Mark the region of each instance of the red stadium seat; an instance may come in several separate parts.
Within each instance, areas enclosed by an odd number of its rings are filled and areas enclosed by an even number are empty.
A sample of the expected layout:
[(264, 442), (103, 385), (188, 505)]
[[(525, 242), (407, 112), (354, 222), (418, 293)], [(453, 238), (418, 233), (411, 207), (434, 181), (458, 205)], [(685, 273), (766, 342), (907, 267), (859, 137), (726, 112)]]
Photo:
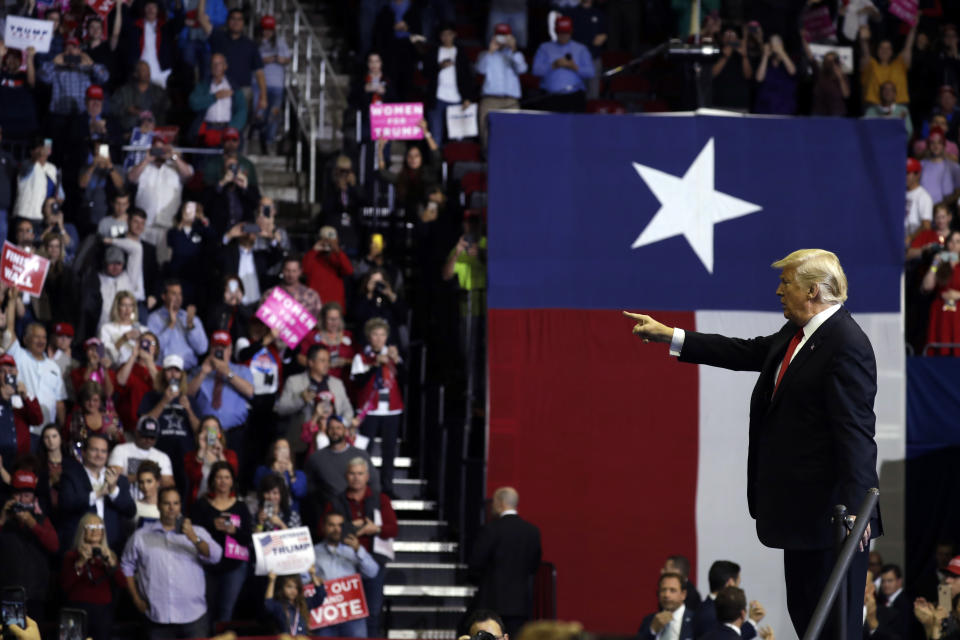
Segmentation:
[(472, 23), (459, 23), (455, 25), (457, 37), (462, 40), (473, 39), (477, 39), (478, 36), (476, 26)]
[(624, 105), (618, 101), (614, 100), (608, 100), (597, 99), (587, 101), (586, 110), (587, 113), (609, 114), (622, 114), (626, 113), (626, 109)]
[(475, 191), (487, 191), (487, 174), (484, 172), (471, 172), (464, 175), (461, 180), (461, 189), (467, 198)]
[(609, 82), (609, 90), (613, 93), (629, 92), (630, 93), (643, 93), (650, 90), (651, 84), (648, 78), (644, 75), (638, 75), (622, 73), (612, 77)]
[(625, 64), (633, 58), (630, 53), (623, 51), (606, 51), (601, 54), (601, 60), (603, 68), (606, 70)]
[(530, 73), (520, 75), (521, 86), (524, 90), (537, 89), (541, 86), (540, 85), (541, 79), (538, 77)]
[(485, 50), (485, 47), (479, 46), (464, 46), (463, 49), (471, 63), (476, 63), (477, 60), (481, 52)]
[(670, 110), (669, 104), (665, 100), (659, 99), (646, 100), (641, 105), (643, 112), (649, 113), (666, 112)]
[(443, 160), (450, 165), (463, 161), (470, 161), (477, 162), (481, 161), (481, 148), (479, 144), (472, 142), (457, 142), (451, 141), (446, 144), (443, 149)]

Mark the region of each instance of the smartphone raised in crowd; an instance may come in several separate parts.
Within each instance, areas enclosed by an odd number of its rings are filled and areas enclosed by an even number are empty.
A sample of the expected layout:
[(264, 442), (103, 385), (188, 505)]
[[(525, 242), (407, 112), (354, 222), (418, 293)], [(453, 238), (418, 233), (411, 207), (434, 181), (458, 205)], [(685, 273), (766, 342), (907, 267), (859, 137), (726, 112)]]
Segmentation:
[(63, 608), (60, 612), (59, 635), (59, 640), (83, 640), (86, 638), (87, 620), (87, 615), (84, 610), (67, 608)]
[(0, 617), (4, 630), (4, 636), (7, 637), (7, 630), (10, 625), (16, 625), (22, 629), (26, 629), (26, 590), (22, 587), (4, 587), (0, 592)]

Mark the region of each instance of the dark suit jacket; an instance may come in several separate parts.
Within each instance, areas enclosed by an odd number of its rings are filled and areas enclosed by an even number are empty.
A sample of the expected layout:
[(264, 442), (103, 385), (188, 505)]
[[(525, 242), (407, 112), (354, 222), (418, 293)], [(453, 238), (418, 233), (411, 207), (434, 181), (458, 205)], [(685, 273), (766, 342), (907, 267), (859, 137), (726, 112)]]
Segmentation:
[[(72, 461), (64, 464), (60, 482), (59, 504), (61, 515), (60, 541), (65, 541), (63, 548), (71, 548), (77, 526), (83, 515), (89, 512), (96, 512), (96, 507), (89, 504), (89, 495), (93, 487), (82, 465)], [(121, 475), (118, 479), (119, 492), (115, 500), (108, 496), (104, 496), (104, 522), (111, 549), (119, 553), (123, 544), (122, 538), (125, 520), (132, 518), (136, 513), (136, 505), (130, 493), (130, 485), (128, 479)]]
[[(694, 612), (686, 608), (683, 615), (679, 636), (679, 640), (693, 640), (694, 636)], [(650, 628), (653, 619), (657, 613), (651, 613), (644, 618), (638, 631), (638, 636), (637, 640), (649, 640), (657, 635)]]
[[(455, 44), (456, 51), (455, 68), (457, 89), (462, 100), (476, 101), (476, 84), (473, 77), (472, 64), (464, 50), (459, 44)], [(431, 109), (436, 105), (437, 97), (438, 78), (440, 70), (438, 62), (438, 47), (434, 46), (424, 55), (424, 74), (428, 81), (425, 103), (426, 108)]]
[[(256, 269), (261, 295), (278, 283), (276, 279), (268, 275), (268, 270), (277, 265), (283, 256), (283, 252), (279, 245), (274, 244), (265, 250), (255, 250), (253, 254), (254, 264)], [(219, 256), (219, 272), (220, 280), (231, 274), (237, 275), (239, 271), (240, 249), (238, 244), (234, 241), (222, 249)]]
[(891, 640), (907, 640), (910, 636), (910, 630), (911, 624), (914, 619), (912, 602), (902, 590), (893, 602), (887, 607), (886, 600), (878, 592), (877, 615), (879, 625), (874, 635), (875, 638)]
[(745, 633), (748, 629), (752, 629), (752, 625), (745, 623), (741, 629), (741, 634), (737, 634), (736, 631), (725, 625), (719, 625), (714, 630), (703, 636), (702, 640), (741, 640), (746, 637)]
[(161, 286), (160, 268), (157, 257), (156, 247), (151, 243), (141, 240), (141, 245), (143, 250), (142, 257), (142, 269), (144, 281), (144, 292), (146, 297), (154, 296), (159, 300), (162, 293)]
[[(721, 630), (725, 633), (734, 633), (728, 628), (724, 627), (717, 620), (715, 599), (707, 596), (703, 601), (695, 613), (694, 624), (694, 636), (699, 640), (708, 636), (713, 636), (716, 631)], [(749, 623), (745, 623), (741, 628), (741, 636), (742, 640), (750, 640), (757, 635), (754, 625)]]
[[(876, 392), (876, 364), (870, 341), (845, 308), (840, 308), (803, 344), (788, 367), (776, 395), (771, 398), (776, 372), (798, 327), (789, 322), (773, 335), (744, 340), (687, 331), (680, 360), (742, 371), (760, 371), (750, 402), (747, 500), (761, 542), (768, 547), (796, 550), (828, 549), (834, 547), (834, 533), (830, 522), (833, 506), (842, 503), (855, 515), (869, 488), (877, 486), (874, 399)], [(873, 538), (882, 534), (878, 508), (874, 515)]]
[(541, 561), (540, 531), (536, 526), (512, 514), (500, 517), (485, 525), (479, 534), (471, 555), (469, 565), (470, 576), (479, 588), (476, 598), (475, 608), (491, 609), (505, 616), (530, 616), (532, 612), (533, 581)]

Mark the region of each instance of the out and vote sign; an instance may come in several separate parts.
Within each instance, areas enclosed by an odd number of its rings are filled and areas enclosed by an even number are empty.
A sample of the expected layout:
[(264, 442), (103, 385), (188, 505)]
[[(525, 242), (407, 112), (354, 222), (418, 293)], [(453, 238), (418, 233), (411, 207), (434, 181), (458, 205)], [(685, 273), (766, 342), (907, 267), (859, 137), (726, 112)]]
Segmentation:
[(0, 281), (10, 286), (15, 286), (22, 292), (28, 293), (34, 296), (40, 296), (49, 267), (49, 262), (46, 258), (19, 248), (5, 240), (0, 257)]
[[(308, 625), (311, 630), (339, 624), (368, 617), (369, 612), (364, 593), (361, 576), (357, 573), (349, 576), (324, 581), (326, 592), (326, 597), (322, 605), (310, 611), (310, 619)], [(307, 588), (313, 588), (311, 583)]]
[(316, 325), (317, 321), (304, 307), (285, 291), (278, 286), (271, 289), (255, 316), (270, 328), (277, 330), (279, 338), (291, 348), (295, 348), (299, 343)]

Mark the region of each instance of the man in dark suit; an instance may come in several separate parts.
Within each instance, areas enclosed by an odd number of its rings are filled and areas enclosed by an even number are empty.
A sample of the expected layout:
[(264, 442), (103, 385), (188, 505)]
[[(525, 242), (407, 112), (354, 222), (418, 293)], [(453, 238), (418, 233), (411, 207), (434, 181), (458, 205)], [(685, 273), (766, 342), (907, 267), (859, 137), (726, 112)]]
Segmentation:
[(89, 434), (83, 445), (82, 464), (64, 464), (61, 480), (59, 500), (62, 519), (60, 539), (66, 541), (73, 540), (77, 526), (83, 515), (89, 512), (99, 514), (105, 523), (107, 538), (113, 551), (119, 553), (123, 548), (122, 531), (123, 522), (136, 514), (136, 506), (131, 494), (129, 480), (115, 470), (106, 466), (108, 455), (108, 440), (100, 434)]
[[(239, 223), (228, 231), (224, 238), (230, 241), (221, 251), (219, 257), (220, 278), (230, 275), (237, 275), (243, 283), (243, 296), (241, 304), (250, 305), (258, 302), (262, 294), (277, 282), (275, 278), (269, 277), (269, 271), (280, 263), (283, 257), (283, 251), (276, 239), (272, 238), (264, 249), (254, 249), (257, 238), (261, 231), (258, 225), (251, 223)], [(256, 273), (249, 271), (251, 265)]]
[(880, 588), (877, 600), (877, 617), (879, 624), (878, 631), (883, 633), (884, 637), (898, 637), (905, 640), (909, 637), (910, 628), (913, 617), (913, 600), (908, 598), (903, 590), (902, 572), (896, 564), (884, 564), (880, 570)]
[(684, 578), (684, 589), (687, 595), (684, 604), (690, 612), (696, 612), (701, 605), (702, 600), (700, 595), (695, 586), (689, 578), (690, 572), (690, 561), (686, 556), (680, 555), (671, 555), (666, 560), (663, 567), (661, 569), (661, 573), (673, 572), (678, 573)]
[(648, 614), (641, 623), (636, 640), (692, 640), (694, 636), (693, 629), (694, 613), (685, 606), (686, 592), (684, 586), (685, 580), (681, 574), (673, 572), (663, 572), (660, 576), (658, 583), (658, 597), (660, 610), (655, 613)]
[(504, 622), (504, 632), (515, 637), (521, 626), (532, 617), (533, 597), (533, 583), (541, 561), (541, 542), (539, 529), (534, 525), (522, 519), (517, 513), (519, 497), (517, 491), (510, 487), (501, 487), (494, 492), (491, 509), (495, 519), (485, 525), (479, 534), (470, 557), (469, 568), (470, 577), (479, 587), (474, 604), (474, 608), (490, 609), (500, 613)]
[[(745, 636), (743, 632), (752, 625), (746, 624), (747, 616), (747, 604), (744, 592), (736, 586), (727, 586), (720, 590), (715, 596), (715, 609), (718, 625), (714, 629), (697, 640), (742, 640)], [(760, 637), (764, 640), (774, 640), (774, 635), (770, 627), (764, 627), (758, 631)]]
[[(727, 587), (739, 587), (741, 578), (741, 569), (738, 564), (727, 560), (718, 560), (711, 565), (708, 576), (710, 592), (696, 611), (694, 627), (694, 635), (698, 639), (719, 628), (722, 624), (718, 621), (716, 600), (721, 590)], [(758, 601), (753, 601), (749, 603), (747, 618), (741, 628), (741, 640), (750, 640), (758, 635), (756, 626), (765, 615), (765, 611)]]
[[(799, 637), (803, 636), (836, 559), (831, 515), (834, 504), (845, 504), (852, 515), (858, 511), (868, 489), (877, 486), (874, 400), (876, 393), (876, 365), (871, 343), (842, 304), (847, 298), (847, 280), (836, 256), (827, 250), (797, 250), (771, 266), (782, 270), (777, 291), (787, 323), (775, 334), (749, 340), (672, 329), (643, 314), (626, 314), (638, 320), (632, 331), (644, 340), (670, 343), (671, 354), (679, 355), (680, 361), (761, 372), (750, 401), (747, 502), (762, 544), (783, 550), (789, 614)], [(873, 514), (848, 573), (847, 638), (861, 635), (863, 591), (855, 586), (865, 583), (869, 539), (882, 533), (878, 508)]]

